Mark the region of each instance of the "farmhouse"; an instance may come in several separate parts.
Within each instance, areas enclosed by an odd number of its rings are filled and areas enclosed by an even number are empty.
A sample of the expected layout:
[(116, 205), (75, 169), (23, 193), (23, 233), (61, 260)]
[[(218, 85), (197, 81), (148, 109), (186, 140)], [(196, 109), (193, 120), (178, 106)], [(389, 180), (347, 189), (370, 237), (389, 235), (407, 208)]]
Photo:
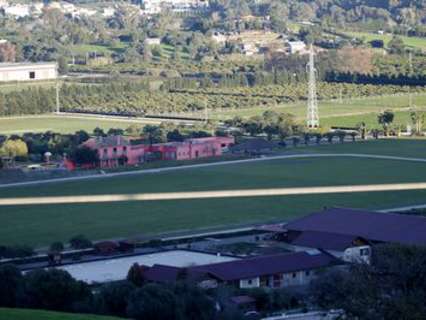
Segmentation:
[(136, 165), (145, 161), (160, 160), (188, 160), (209, 157), (220, 156), (224, 150), (234, 143), (234, 137), (212, 137), (188, 139), (181, 142), (162, 143), (150, 145), (144, 144), (137, 139), (128, 138), (121, 136), (108, 136), (106, 137), (98, 137), (89, 139), (83, 145), (93, 149), (97, 150), (101, 168), (109, 168), (126, 165)]
[(319, 271), (325, 268), (332, 267), (340, 264), (340, 262), (332, 256), (317, 250), (313, 250), (315, 251), (291, 253), (263, 256), (197, 266), (186, 268), (185, 269), (161, 265), (154, 265), (149, 268), (142, 267), (143, 277), (149, 281), (160, 282), (173, 282), (179, 279), (183, 274), (188, 278), (199, 283), (203, 287), (215, 287), (220, 283), (234, 286), (238, 288), (255, 288), (262, 287), (277, 288), (295, 286), (303, 286), (309, 284), (312, 280), (316, 278)]
[(159, 144), (155, 144), (148, 149), (147, 154), (153, 156), (157, 154), (160, 160), (187, 160), (218, 156), (222, 155), (223, 150), (227, 148), (234, 143), (234, 137), (207, 137), (205, 138), (200, 138), (188, 139), (182, 142), (175, 142)]
[(287, 41), (286, 45), (285, 45), (288, 54), (307, 54), (308, 52), (306, 45), (303, 41)]
[(27, 81), (44, 80), (57, 79), (57, 63), (0, 63), (0, 82), (15, 81)]

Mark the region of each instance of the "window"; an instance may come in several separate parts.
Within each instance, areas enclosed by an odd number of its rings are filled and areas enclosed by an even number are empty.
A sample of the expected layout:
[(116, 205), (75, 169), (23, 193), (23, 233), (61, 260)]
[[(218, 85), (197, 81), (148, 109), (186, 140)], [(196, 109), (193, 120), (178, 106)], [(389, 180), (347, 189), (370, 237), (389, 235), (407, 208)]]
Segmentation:
[(369, 248), (362, 248), (364, 249), (360, 249), (360, 255), (362, 256), (366, 256), (370, 254), (370, 252)]
[(35, 79), (35, 72), (34, 71), (30, 71), (29, 74), (29, 78), (31, 79)]
[(310, 276), (310, 271), (309, 270), (305, 272), (306, 276)]
[(296, 273), (292, 273), (292, 278), (296, 278)]
[(127, 147), (125, 145), (123, 148), (123, 152), (126, 153), (127, 151)]
[(105, 155), (109, 152), (108, 151), (105, 147), (105, 149), (103, 149), (104, 156)]
[(117, 149), (115, 146), (113, 149), (113, 153), (116, 154), (117, 154)]
[(247, 282), (250, 286), (252, 283), (252, 279), (248, 279), (250, 280), (247, 280)]

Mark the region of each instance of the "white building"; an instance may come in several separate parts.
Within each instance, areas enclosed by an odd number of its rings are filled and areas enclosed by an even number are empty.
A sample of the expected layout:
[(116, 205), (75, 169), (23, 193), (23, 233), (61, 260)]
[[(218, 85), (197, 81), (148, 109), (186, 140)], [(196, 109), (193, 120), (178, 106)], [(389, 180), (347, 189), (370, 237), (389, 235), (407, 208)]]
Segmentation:
[(159, 45), (161, 44), (161, 38), (146, 38), (144, 41), (144, 45), (146, 46), (150, 46)]
[(156, 14), (160, 13), (164, 9), (168, 9), (176, 13), (181, 12), (189, 12), (193, 11), (208, 8), (209, 4), (208, 0), (144, 0), (143, 5), (144, 3), (144, 8), (143, 12), (146, 14)]
[(0, 82), (15, 81), (26, 81), (45, 80), (56, 79), (58, 75), (57, 70), (57, 63), (0, 63)]
[(304, 54), (308, 53), (307, 47), (305, 43), (302, 41), (288, 41), (286, 45), (287, 49), (289, 54)]
[(30, 15), (30, 7), (29, 5), (17, 4), (16, 5), (6, 6), (3, 7), (5, 13), (8, 17), (8, 15), (13, 16), (16, 18), (22, 18)]

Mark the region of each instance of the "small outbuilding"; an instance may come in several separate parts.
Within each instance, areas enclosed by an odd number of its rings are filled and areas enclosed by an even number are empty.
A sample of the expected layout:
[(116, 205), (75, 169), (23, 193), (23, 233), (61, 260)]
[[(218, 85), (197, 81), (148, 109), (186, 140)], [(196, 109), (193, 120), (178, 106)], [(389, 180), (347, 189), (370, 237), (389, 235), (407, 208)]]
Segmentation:
[(17, 81), (28, 81), (45, 80), (49, 80), (56, 79), (58, 75), (57, 69), (57, 65), (54, 61), (53, 63), (0, 63), (0, 82)]

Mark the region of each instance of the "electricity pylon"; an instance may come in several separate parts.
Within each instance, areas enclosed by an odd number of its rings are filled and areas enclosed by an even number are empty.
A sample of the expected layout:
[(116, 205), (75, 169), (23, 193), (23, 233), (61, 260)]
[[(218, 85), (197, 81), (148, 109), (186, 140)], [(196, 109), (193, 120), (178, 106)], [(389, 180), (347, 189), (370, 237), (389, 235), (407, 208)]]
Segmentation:
[(316, 73), (314, 57), (314, 51), (312, 43), (310, 46), (309, 61), (307, 67), (307, 72), (309, 73), (308, 94), (307, 117), (307, 128), (319, 128), (319, 120), (318, 103), (317, 99), (316, 80)]

